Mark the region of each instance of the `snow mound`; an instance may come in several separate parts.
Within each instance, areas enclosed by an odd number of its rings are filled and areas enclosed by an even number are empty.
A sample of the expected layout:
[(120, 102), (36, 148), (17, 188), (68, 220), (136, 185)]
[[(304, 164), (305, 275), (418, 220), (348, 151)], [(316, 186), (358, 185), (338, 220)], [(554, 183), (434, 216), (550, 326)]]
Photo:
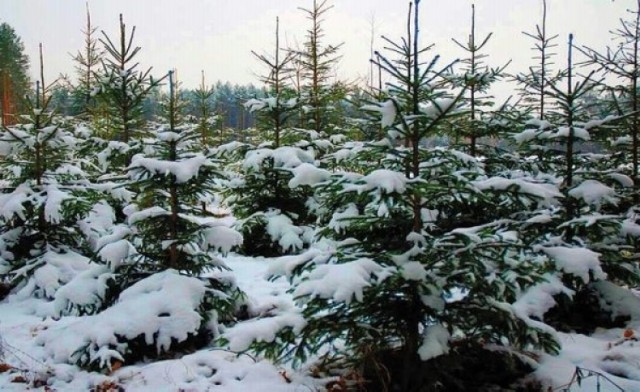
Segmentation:
[(204, 298), (206, 290), (205, 284), (200, 280), (179, 275), (176, 271), (168, 270), (143, 279), (122, 292), (117, 303), (104, 311), (96, 315), (76, 318), (68, 317), (44, 331), (37, 337), (37, 341), (53, 361), (74, 363), (84, 367), (110, 369), (115, 360), (123, 362), (131, 350), (130, 345), (134, 339), (141, 338), (145, 345), (155, 349), (157, 354), (168, 351), (173, 344), (185, 341), (192, 335), (197, 334), (204, 319), (198, 311)]
[(319, 381), (290, 372), (286, 373), (267, 361), (256, 361), (250, 356), (214, 350), (207, 350), (188, 355), (176, 360), (167, 360), (140, 366), (132, 366), (121, 369), (112, 376), (130, 381), (126, 384), (126, 390), (135, 392), (206, 391), (244, 392), (249, 391), (290, 392), (319, 390)]

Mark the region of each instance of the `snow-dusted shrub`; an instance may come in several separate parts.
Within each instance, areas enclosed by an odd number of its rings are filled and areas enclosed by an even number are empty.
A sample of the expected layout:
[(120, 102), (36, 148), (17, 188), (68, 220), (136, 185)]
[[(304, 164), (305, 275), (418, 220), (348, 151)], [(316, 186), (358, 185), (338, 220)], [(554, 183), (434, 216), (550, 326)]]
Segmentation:
[(287, 146), (276, 148), (263, 147), (249, 150), (239, 163), (240, 176), (229, 181), (226, 202), (230, 205), (237, 220), (235, 227), (242, 233), (245, 239), (242, 249), (245, 254), (271, 256), (298, 252), (309, 244), (311, 227), (315, 217), (308, 207), (313, 197), (309, 186), (290, 183), (297, 168), (303, 165), (315, 165), (314, 153), (301, 148)]
[(39, 335), (37, 341), (54, 361), (72, 363), (88, 369), (108, 370), (116, 361), (128, 363), (148, 357), (154, 357), (174, 351), (180, 348), (186, 349), (197, 346), (211, 337), (219, 334), (218, 324), (228, 318), (234, 310), (233, 299), (222, 291), (209, 288), (205, 281), (195, 278), (184, 276), (173, 270), (168, 270), (153, 275), (138, 282), (122, 292), (114, 305), (97, 314), (75, 318), (71, 317), (64, 318)]

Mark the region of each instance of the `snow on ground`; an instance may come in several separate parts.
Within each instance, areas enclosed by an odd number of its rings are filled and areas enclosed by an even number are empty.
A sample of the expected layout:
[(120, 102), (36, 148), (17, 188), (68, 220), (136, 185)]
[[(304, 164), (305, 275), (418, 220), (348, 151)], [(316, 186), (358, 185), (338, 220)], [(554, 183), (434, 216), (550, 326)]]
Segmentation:
[[(0, 364), (5, 363), (25, 372), (3, 372), (0, 365), (0, 391), (14, 392), (25, 391), (42, 391), (44, 387), (32, 388), (25, 382), (11, 382), (18, 377), (23, 377), (29, 382), (36, 380), (47, 380), (49, 391), (89, 391), (97, 385), (120, 385), (128, 392), (198, 392), (202, 391), (241, 392), (288, 392), (317, 391), (322, 383), (286, 368), (246, 354), (238, 354), (215, 348), (204, 349), (177, 359), (169, 359), (125, 366), (108, 375), (83, 371), (74, 366), (62, 363), (54, 363), (47, 357), (44, 348), (37, 345), (37, 337), (57, 322), (41, 316), (52, 313), (53, 303), (38, 299), (18, 299), (14, 296), (0, 302)], [(279, 303), (292, 302), (290, 295), (286, 293), (289, 284), (284, 280), (268, 281), (265, 276), (270, 261), (266, 259), (241, 257), (232, 255), (225, 260), (235, 275), (240, 288), (248, 294), (249, 307), (252, 312), (265, 311)]]
[[(640, 391), (640, 341), (623, 339), (623, 329), (612, 329), (598, 331), (591, 336), (587, 336), (580, 334), (559, 334), (562, 346), (562, 352), (557, 356), (543, 355), (540, 366), (535, 372), (535, 376), (546, 384), (553, 387), (552, 391), (591, 392), (627, 392)], [(572, 380), (577, 367), (604, 374), (609, 379), (598, 378), (595, 374), (582, 380), (580, 387), (576, 382), (568, 389), (568, 385)]]
[[(246, 354), (239, 355), (225, 350), (214, 348), (205, 349), (177, 358), (125, 366), (108, 375), (83, 371), (72, 365), (54, 362), (47, 358), (45, 350), (36, 343), (38, 336), (58, 321), (42, 316), (53, 313), (53, 303), (38, 299), (13, 297), (0, 302), (0, 363), (6, 363), (27, 372), (0, 372), (0, 391), (14, 392), (31, 391), (44, 391), (44, 387), (30, 388), (27, 383), (11, 382), (18, 376), (24, 377), (29, 381), (36, 379), (47, 380), (49, 391), (89, 391), (97, 385), (120, 385), (128, 392), (194, 392), (207, 391), (294, 392), (322, 390), (322, 382), (290, 369)], [(554, 391), (568, 390), (573, 392), (620, 391), (614, 384), (594, 376), (586, 378), (579, 385), (575, 384), (567, 390), (577, 366), (602, 373), (626, 392), (640, 391), (640, 341), (624, 338), (624, 329), (598, 330), (592, 337), (579, 334), (559, 334), (564, 349), (556, 356), (543, 354), (534, 375)], [(224, 260), (232, 270), (241, 289), (248, 294), (249, 311), (254, 314), (260, 314), (292, 303), (291, 295), (287, 293), (288, 283), (283, 278), (271, 282), (266, 279), (267, 270), (274, 260), (231, 255)], [(640, 320), (634, 320), (629, 326), (640, 333)]]

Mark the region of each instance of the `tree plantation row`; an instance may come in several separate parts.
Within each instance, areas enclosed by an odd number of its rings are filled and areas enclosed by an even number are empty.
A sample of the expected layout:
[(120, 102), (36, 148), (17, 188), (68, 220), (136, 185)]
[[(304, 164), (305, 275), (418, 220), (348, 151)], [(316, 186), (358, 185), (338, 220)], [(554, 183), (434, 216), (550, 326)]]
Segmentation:
[[(214, 105), (216, 90), (203, 84), (193, 92), (181, 89), (174, 70), (157, 79), (138, 65), (134, 31), (120, 18), (119, 36), (100, 35), (87, 16), (85, 47), (77, 54), (78, 82), (69, 90), (79, 111), (73, 116), (62, 116), (55, 110), (54, 88), (41, 77), (31, 91), (15, 78), (12, 89), (26, 93), (19, 105), (5, 87), (0, 148), (2, 170), (0, 202), (0, 281), (8, 299), (34, 297), (48, 300), (55, 324), (36, 338), (50, 360), (106, 373), (143, 360), (178, 355), (212, 347), (292, 365), (321, 379), (327, 376), (332, 391), (541, 390), (543, 381), (526, 377), (539, 354), (561, 352), (560, 332), (592, 333), (598, 328), (630, 328), (640, 303), (633, 291), (640, 281), (640, 200), (638, 170), (640, 0), (614, 33), (615, 47), (600, 49), (565, 44), (546, 29), (546, 13), (530, 35), (536, 49), (534, 62), (526, 73), (507, 75), (507, 65), (493, 65), (484, 48), (491, 36), (477, 34), (474, 9), (468, 41), (455, 41), (469, 56), (449, 63), (419, 40), (420, 12), (434, 5), (416, 0), (409, 4), (404, 38), (383, 38), (385, 49), (373, 54), (373, 69), (390, 82), (376, 86), (356, 87), (333, 78), (341, 47), (324, 42), (323, 20), (331, 15), (328, 1), (314, 0), (303, 12), (310, 23), (302, 47), (283, 50), (276, 21), (274, 49), (253, 53), (263, 67), (262, 88), (249, 92), (241, 110), (252, 115), (235, 134), (219, 123), (221, 114)], [(295, 303), (279, 302), (266, 309), (255, 308), (224, 261), (230, 251), (267, 263), (270, 277), (287, 279)], [(513, 98), (496, 104), (488, 91), (494, 83), (509, 81), (513, 87)], [(155, 93), (159, 100), (157, 115), (145, 120), (145, 102)], [(501, 371), (487, 375), (487, 366)], [(10, 107), (18, 116), (5, 116)]]

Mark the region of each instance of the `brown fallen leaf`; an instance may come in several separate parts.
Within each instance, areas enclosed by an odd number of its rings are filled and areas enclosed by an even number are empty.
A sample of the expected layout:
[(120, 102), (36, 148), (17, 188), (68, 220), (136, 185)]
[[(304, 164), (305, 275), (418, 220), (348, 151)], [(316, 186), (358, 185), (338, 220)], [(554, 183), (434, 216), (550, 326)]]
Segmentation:
[(12, 366), (5, 363), (0, 363), (0, 373), (3, 373), (13, 369), (13, 367)]
[(27, 379), (24, 377), (20, 375), (19, 375), (15, 377), (10, 381), (13, 383), (27, 383)]

